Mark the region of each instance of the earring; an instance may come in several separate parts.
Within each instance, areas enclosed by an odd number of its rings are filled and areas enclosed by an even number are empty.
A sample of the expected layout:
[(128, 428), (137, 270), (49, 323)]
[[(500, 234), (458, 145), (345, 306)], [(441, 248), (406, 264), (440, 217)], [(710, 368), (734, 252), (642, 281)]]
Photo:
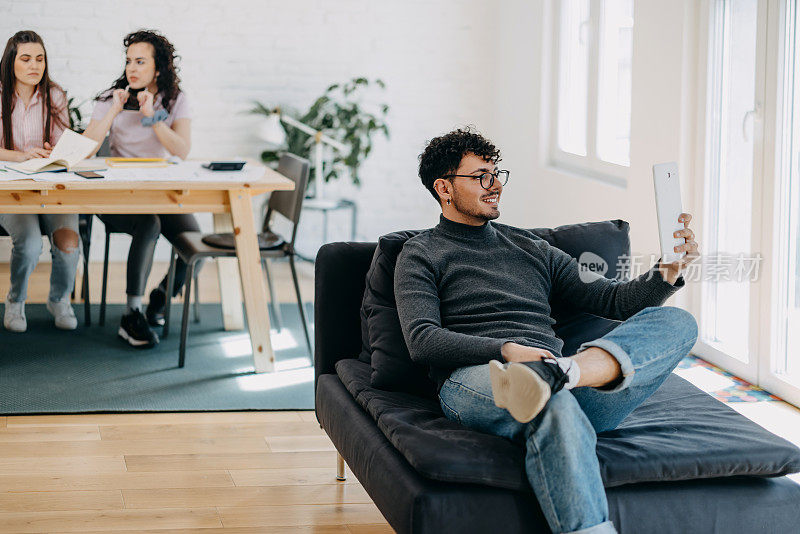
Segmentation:
[(447, 205), (450, 205), (451, 203), (450, 199), (447, 199), (446, 202)]

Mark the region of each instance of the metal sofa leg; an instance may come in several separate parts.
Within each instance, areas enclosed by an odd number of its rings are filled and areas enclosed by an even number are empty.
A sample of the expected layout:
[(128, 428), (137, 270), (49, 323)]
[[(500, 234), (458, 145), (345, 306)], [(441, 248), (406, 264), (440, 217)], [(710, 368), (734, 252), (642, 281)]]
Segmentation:
[(337, 451), (337, 472), (336, 479), (339, 481), (345, 481), (347, 477), (346, 476), (346, 472), (345, 463), (343, 457)]

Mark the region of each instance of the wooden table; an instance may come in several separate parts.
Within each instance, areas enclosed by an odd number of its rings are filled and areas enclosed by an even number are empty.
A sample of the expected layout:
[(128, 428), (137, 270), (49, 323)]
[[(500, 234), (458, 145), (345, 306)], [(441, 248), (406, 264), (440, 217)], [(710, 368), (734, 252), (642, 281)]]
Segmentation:
[[(112, 181), (82, 179), (71, 174), (64, 174), (63, 181), (37, 182), (29, 179), (0, 182), (0, 213), (60, 213), (115, 214), (214, 213), (216, 231), (234, 231), (240, 285), (234, 263), (229, 262), (220, 264), (220, 290), (226, 329), (242, 328), (241, 301), (243, 295), (256, 372), (271, 372), (274, 368), (274, 355), (270, 340), (270, 323), (267, 308), (266, 289), (263, 276), (251, 201), (252, 196), (276, 190), (293, 190), (294, 184), (291, 180), (268, 168), (262, 167), (265, 171), (261, 178), (249, 181), (166, 180), (162, 181)], [(148, 169), (139, 169), (144, 177)]]

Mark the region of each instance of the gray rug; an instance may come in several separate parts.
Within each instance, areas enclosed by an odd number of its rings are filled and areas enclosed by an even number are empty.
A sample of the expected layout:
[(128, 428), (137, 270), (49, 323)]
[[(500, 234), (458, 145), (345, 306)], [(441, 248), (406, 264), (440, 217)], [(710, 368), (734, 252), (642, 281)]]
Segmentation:
[[(123, 305), (108, 306), (105, 327), (97, 326), (98, 306), (93, 307), (93, 326), (83, 327), (82, 306), (74, 306), (79, 318), (78, 330), (70, 332), (56, 330), (44, 305), (27, 305), (28, 332), (16, 335), (0, 328), (0, 415), (72, 413), (313, 409), (313, 365), (303, 335), (296, 305), (282, 304), (283, 328), (280, 332), (272, 331), (272, 339), (277, 361), (277, 373), (254, 374), (249, 337), (245, 331), (223, 332), (220, 306), (216, 304), (201, 304), (201, 323), (190, 323), (185, 368), (177, 368), (181, 305), (173, 306), (171, 334), (154, 349), (133, 349), (116, 336)], [(313, 318), (312, 306), (306, 304), (307, 318)]]

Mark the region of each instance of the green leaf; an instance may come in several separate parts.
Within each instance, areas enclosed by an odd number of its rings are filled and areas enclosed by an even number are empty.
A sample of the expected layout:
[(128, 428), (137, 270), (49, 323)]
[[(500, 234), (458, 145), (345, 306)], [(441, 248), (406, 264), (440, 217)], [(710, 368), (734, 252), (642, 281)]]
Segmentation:
[[(374, 134), (379, 132), (389, 138), (389, 126), (383, 119), (390, 109), (387, 103), (370, 104), (364, 108), (363, 91), (367, 91), (371, 82), (365, 77), (357, 77), (343, 83), (330, 84), (320, 97), (316, 99), (304, 114), (294, 113), (290, 115), (310, 127), (321, 131), (346, 145), (348, 149), (343, 152), (332, 150), (325, 166), (325, 182), (349, 175), (355, 185), (360, 185), (359, 168), (372, 152)], [(314, 138), (297, 129), (284, 125), (287, 136), (286, 140), (287, 152), (312, 160), (312, 178), (314, 173), (313, 160), (315, 145)], [(272, 110), (259, 102), (255, 102), (251, 113), (268, 115)], [(278, 158), (277, 153), (265, 151), (261, 158)], [(384, 90), (386, 86), (382, 79), (375, 79), (374, 84)], [(377, 114), (372, 111), (378, 109)]]
[(267, 163), (273, 162), (279, 160), (279, 154), (274, 151), (263, 151), (261, 154), (261, 158), (262, 162)]

